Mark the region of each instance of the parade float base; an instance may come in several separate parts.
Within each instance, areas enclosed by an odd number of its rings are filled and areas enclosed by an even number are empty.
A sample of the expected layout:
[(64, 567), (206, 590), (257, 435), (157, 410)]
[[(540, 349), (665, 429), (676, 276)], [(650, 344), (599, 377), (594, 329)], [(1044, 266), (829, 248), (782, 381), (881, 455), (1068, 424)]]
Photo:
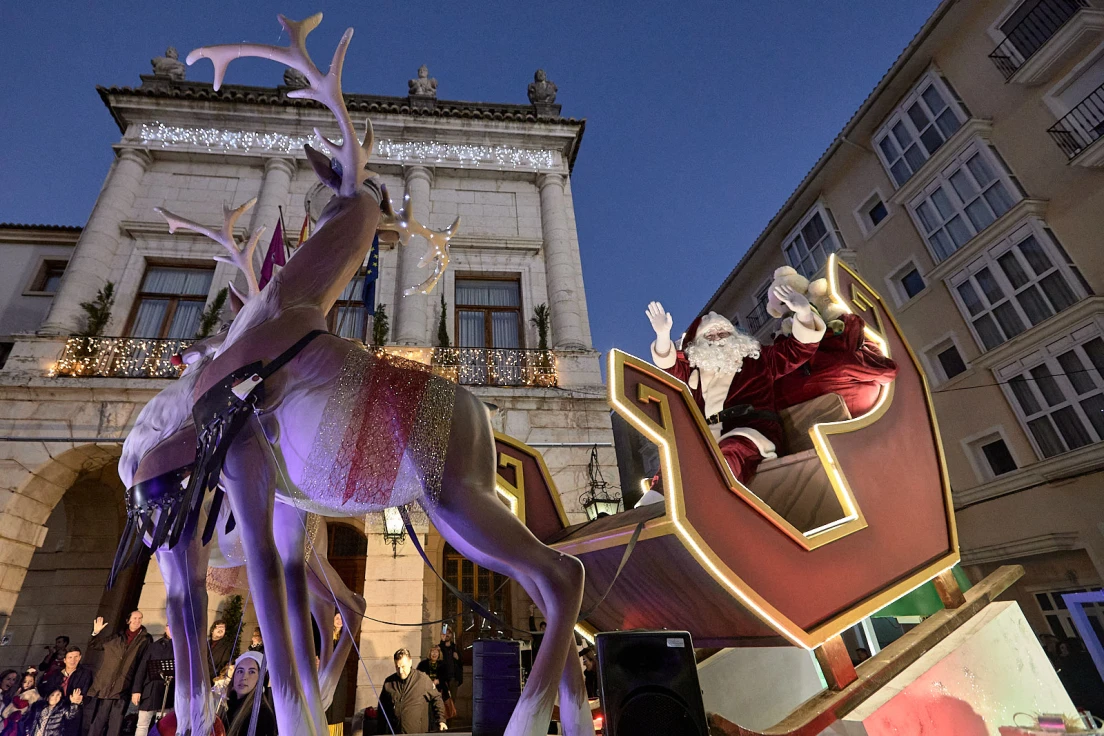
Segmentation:
[(1073, 715), (1076, 710), (1019, 607), (1012, 601), (992, 604), (913, 663), (837, 723), (823, 731), (823, 736), (883, 736), (909, 734), (944, 734), (956, 736), (1019, 736), (1025, 732), (1014, 726), (1017, 714), (1051, 713)]
[[(932, 615), (857, 668), (857, 678), (840, 688), (823, 690), (796, 707), (790, 714), (770, 728), (753, 730), (731, 722), (720, 708), (709, 715), (712, 736), (851, 736), (894, 734), (937, 734), (949, 736), (1021, 736), (1013, 721), (1015, 712), (1074, 713), (1072, 704), (1016, 604), (992, 601), (1024, 575), (1021, 565), (1002, 566), (968, 591), (957, 607), (945, 609)], [(961, 716), (963, 725), (934, 728), (922, 722), (927, 712), (934, 717)]]

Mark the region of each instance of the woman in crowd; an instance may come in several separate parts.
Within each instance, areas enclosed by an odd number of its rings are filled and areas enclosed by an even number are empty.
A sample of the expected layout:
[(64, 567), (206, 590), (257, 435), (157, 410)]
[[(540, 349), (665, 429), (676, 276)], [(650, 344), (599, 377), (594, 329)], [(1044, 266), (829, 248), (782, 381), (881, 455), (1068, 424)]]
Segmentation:
[(63, 702), (63, 695), (60, 688), (54, 687), (33, 705), (26, 716), (21, 719), (21, 727), (19, 732), (21, 736), (67, 736), (73, 729), (80, 714), (83, 697), (80, 689), (74, 689), (69, 695), (68, 703)]
[(227, 699), (227, 710), (223, 721), (228, 724), (226, 736), (247, 736), (254, 709), (255, 700), (260, 699), (255, 736), (276, 736), (276, 722), (273, 709), (266, 694), (261, 674), (264, 657), (261, 653), (248, 651), (239, 656), (235, 664), (233, 676)]
[(24, 673), (18, 690), (11, 700), (0, 713), (3, 720), (0, 736), (16, 736), (20, 733), (19, 724), (22, 717), (40, 697), (35, 684), (35, 671), (31, 670)]
[(0, 672), (0, 709), (11, 703), (13, 698), (18, 691), (19, 673), (13, 669), (7, 669)]
[(446, 720), (456, 715), (456, 708), (452, 701), (447, 674), (447, 664), (443, 657), (440, 646), (435, 645), (430, 649), (428, 658), (422, 660), (416, 668), (427, 674), (442, 697), (444, 704)]

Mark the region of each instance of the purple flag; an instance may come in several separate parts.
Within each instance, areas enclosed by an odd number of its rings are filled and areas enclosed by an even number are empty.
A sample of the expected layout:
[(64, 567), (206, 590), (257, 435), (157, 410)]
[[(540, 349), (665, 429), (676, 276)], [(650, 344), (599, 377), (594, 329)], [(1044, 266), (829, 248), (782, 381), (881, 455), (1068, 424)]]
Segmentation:
[(259, 282), (259, 287), (263, 289), (267, 283), (271, 280), (275, 265), (286, 266), (284, 237), (283, 234), (282, 221), (277, 221), (273, 235), (264, 260), (262, 266)]

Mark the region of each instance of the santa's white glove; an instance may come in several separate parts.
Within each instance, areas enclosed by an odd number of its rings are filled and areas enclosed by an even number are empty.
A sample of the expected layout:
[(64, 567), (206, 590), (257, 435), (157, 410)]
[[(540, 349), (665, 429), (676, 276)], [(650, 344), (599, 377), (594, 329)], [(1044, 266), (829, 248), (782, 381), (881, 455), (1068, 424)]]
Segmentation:
[(660, 355), (667, 355), (671, 348), (670, 335), (673, 323), (673, 317), (663, 309), (662, 304), (657, 301), (650, 302), (646, 311), (646, 315), (656, 335), (655, 350)]
[(789, 307), (799, 321), (806, 324), (810, 324), (814, 321), (811, 317), (812, 311), (809, 300), (805, 296), (788, 285), (782, 284), (774, 287), (773, 292), (774, 296), (781, 302)]

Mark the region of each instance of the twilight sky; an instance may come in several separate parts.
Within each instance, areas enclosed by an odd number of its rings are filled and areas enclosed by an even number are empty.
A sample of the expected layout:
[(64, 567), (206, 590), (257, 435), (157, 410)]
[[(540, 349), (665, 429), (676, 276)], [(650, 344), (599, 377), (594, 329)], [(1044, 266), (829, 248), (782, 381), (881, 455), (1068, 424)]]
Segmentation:
[[(312, 55), (323, 68), (345, 27), (357, 29), (345, 65), (344, 86), (348, 92), (401, 95), (420, 64), (427, 63), (442, 99), (524, 103), (533, 71), (542, 66), (558, 86), (563, 115), (587, 119), (587, 128), (572, 178), (594, 347), (645, 354), (652, 334), (643, 313), (649, 299), (660, 299), (674, 316), (676, 335), (702, 306), (938, 4), (936, 0), (758, 0), (654, 2), (436, 2), (285, 0), (281, 2), (110, 2), (44, 0), (38, 3), (0, 2), (0, 222), (84, 225), (107, 173), (119, 132), (95, 91), (95, 85), (139, 85), (139, 73), (150, 73), (149, 59), (174, 44), (183, 56), (198, 45), (246, 41), (286, 44), (274, 14), (299, 18), (323, 10), (324, 22), (309, 38)], [(226, 82), (275, 86), (283, 72), (271, 62), (243, 59), (231, 66)], [(189, 67), (188, 79), (211, 80), (211, 65)]]

